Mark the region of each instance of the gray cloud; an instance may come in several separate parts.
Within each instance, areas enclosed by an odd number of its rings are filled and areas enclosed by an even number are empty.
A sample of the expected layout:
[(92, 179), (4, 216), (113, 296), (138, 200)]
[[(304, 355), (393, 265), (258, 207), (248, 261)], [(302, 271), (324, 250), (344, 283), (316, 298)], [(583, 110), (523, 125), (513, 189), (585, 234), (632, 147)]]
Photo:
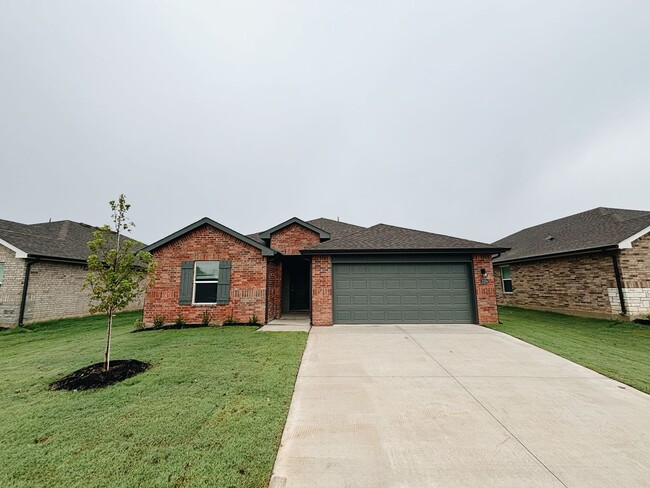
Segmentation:
[(1, 218), (26, 222), (69, 218), (99, 225), (108, 221), (107, 201), (123, 191), (132, 203), (137, 237), (151, 242), (205, 215), (243, 232), (262, 230), (296, 214), (305, 219), (326, 216), (364, 225), (384, 222), (489, 242), (529, 225), (601, 205), (649, 209), (650, 145), (650, 4), (644, 1), (504, 2), (180, 2), (38, 2), (1, 0), (0, 5), (0, 161), (2, 165)]

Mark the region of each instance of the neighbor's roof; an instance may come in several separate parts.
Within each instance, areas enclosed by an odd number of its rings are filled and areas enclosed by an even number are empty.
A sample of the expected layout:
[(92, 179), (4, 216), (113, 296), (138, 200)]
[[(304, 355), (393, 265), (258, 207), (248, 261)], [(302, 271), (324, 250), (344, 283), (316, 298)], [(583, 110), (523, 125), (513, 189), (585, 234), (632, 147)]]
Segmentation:
[[(0, 239), (10, 246), (21, 257), (33, 257), (85, 262), (90, 253), (88, 242), (93, 239), (93, 233), (97, 228), (87, 224), (67, 220), (34, 224), (24, 224), (0, 219)], [(136, 241), (139, 245), (143, 244)]]
[(319, 254), (353, 252), (404, 251), (432, 251), (463, 252), (467, 251), (496, 253), (505, 250), (499, 246), (443, 235), (383, 224), (377, 225), (324, 242), (303, 251), (304, 254)]
[(629, 247), (629, 238), (638, 238), (650, 229), (650, 211), (643, 211), (600, 207), (594, 209), (535, 226), (520, 231), (495, 242), (494, 245), (508, 247), (512, 249), (494, 260), (497, 263), (539, 258), (599, 249)]

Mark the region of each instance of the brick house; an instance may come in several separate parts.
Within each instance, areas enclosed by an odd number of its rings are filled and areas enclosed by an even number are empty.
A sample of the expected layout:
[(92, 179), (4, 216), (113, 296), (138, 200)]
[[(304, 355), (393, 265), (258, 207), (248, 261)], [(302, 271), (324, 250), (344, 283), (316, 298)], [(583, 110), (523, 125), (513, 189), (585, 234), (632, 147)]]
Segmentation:
[(497, 283), (497, 300), (499, 304), (597, 317), (630, 319), (650, 313), (650, 212), (600, 207), (522, 230), (497, 241), (493, 245), (512, 248), (495, 258), (495, 279)]
[[(87, 244), (96, 228), (88, 225), (67, 220), (47, 223), (29, 224), (0, 220), (0, 326), (11, 327), (31, 322), (60, 318), (85, 315), (89, 314), (89, 293), (81, 289), (87, 273), (86, 262), (89, 251)], [(142, 308), (143, 297), (131, 305), (130, 309)]]
[(491, 255), (506, 250), (501, 247), (457, 238), (380, 224), (367, 228), (323, 218), (309, 221), (293, 218), (257, 234), (243, 235), (208, 218), (204, 218), (144, 248), (152, 253), (157, 264), (157, 280), (145, 296), (144, 321), (150, 325), (157, 316), (169, 323), (179, 316), (191, 323), (198, 323), (207, 310), (214, 321), (222, 322), (231, 317), (237, 322), (245, 322), (254, 316), (265, 323), (295, 312), (309, 314), (312, 325), (329, 325), (340, 323), (490, 323), (498, 321)]

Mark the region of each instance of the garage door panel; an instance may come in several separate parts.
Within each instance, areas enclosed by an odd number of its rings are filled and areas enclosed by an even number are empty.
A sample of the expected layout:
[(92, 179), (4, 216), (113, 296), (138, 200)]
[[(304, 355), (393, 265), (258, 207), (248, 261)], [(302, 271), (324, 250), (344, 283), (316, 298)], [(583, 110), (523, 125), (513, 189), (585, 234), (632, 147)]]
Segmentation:
[(354, 295), (352, 301), (352, 305), (368, 305), (368, 296), (362, 295)]
[(389, 263), (370, 263), (361, 265), (339, 264), (333, 265), (334, 305), (334, 319), (336, 323), (470, 323), (474, 320), (474, 302), (470, 269), (467, 264), (445, 263)]

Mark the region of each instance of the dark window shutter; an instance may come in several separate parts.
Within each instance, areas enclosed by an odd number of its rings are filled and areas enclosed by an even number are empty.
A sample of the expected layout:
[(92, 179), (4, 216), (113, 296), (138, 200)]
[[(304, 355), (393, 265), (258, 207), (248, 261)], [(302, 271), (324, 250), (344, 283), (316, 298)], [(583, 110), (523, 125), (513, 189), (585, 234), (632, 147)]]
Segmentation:
[(181, 278), (180, 282), (179, 305), (192, 305), (192, 298), (194, 275), (194, 261), (183, 261), (181, 264)]
[(229, 304), (230, 287), (231, 267), (231, 261), (220, 261), (219, 266), (219, 280), (217, 288), (217, 304)]

